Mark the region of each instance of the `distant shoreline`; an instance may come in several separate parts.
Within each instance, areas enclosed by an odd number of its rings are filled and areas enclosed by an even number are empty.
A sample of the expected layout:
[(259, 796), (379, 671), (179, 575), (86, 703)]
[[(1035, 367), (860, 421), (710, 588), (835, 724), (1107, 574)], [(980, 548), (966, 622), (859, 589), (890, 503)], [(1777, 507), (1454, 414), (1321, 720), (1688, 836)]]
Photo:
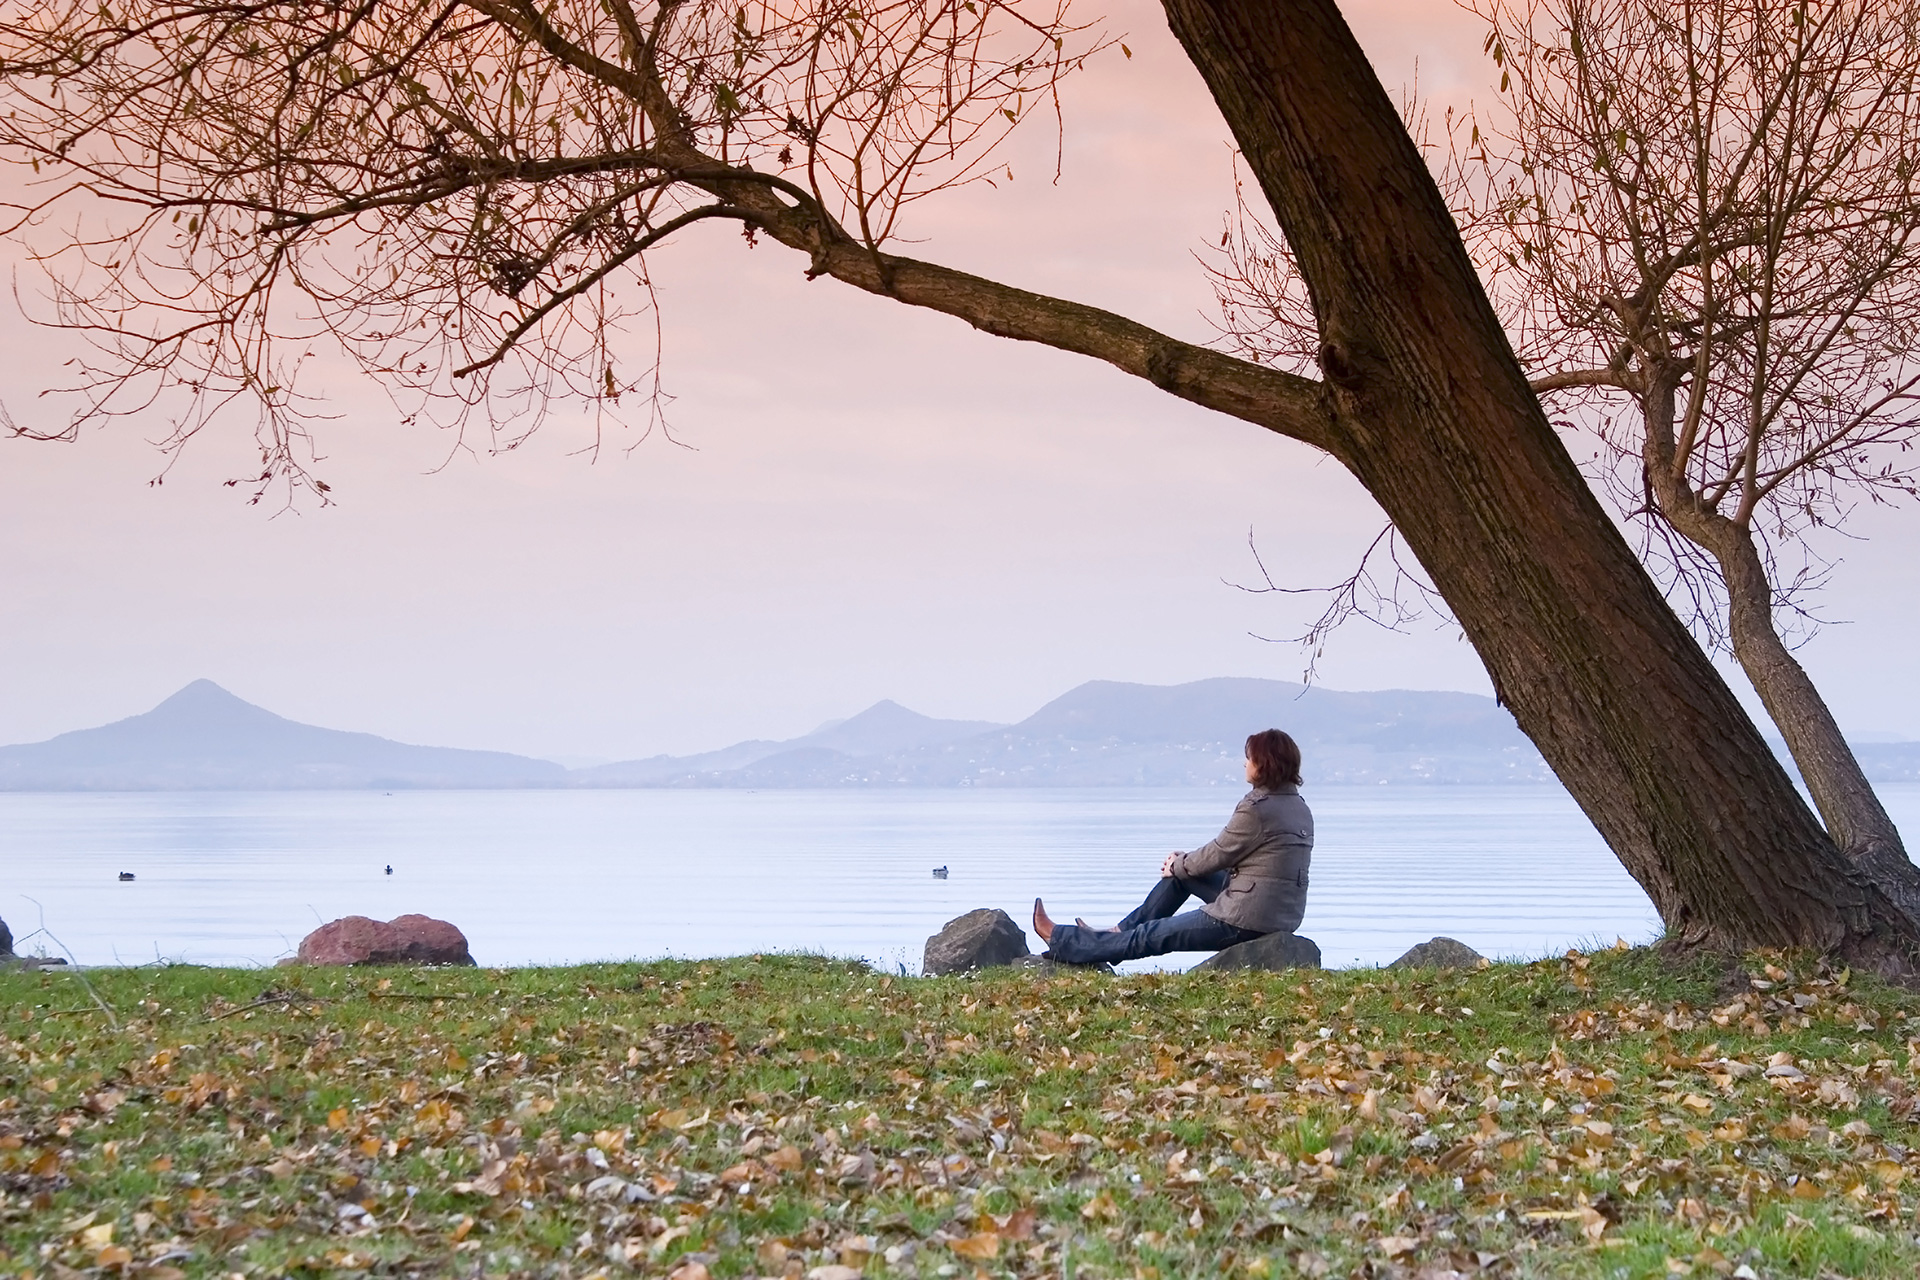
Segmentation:
[[(1284, 726), (1303, 746), (1309, 777), (1327, 785), (1400, 786), (1557, 785), (1557, 779), (1506, 709), (1481, 694), (1425, 691), (1352, 692), (1253, 678), (1216, 678), (1167, 687), (1090, 680), (1014, 724), (937, 719), (887, 700), (793, 740), (751, 740), (697, 755), (649, 757), (575, 768), (512, 753), (423, 746), (298, 723), (246, 702), (208, 680), (194, 681), (146, 713), (32, 744), (0, 747), (0, 793), (81, 793), (221, 791), (580, 790), (954, 790), (1239, 787), (1244, 736), (1259, 727)], [(1854, 748), (1871, 781), (1920, 781), (1920, 743), (1862, 743)]]

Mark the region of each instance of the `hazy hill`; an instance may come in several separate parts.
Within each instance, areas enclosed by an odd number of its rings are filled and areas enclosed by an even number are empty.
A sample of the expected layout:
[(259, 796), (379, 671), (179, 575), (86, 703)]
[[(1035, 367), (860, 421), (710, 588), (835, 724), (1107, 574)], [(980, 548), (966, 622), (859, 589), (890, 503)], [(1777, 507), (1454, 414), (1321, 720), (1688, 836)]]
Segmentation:
[[(1261, 679), (1219, 678), (1170, 687), (1096, 681), (1079, 686), (1015, 725), (882, 749), (838, 750), (831, 734), (810, 735), (742, 762), (720, 762), (713, 756), (642, 762), (651, 772), (614, 785), (778, 787), (919, 785), (925, 786), (1243, 785), (1240, 764), (1244, 737), (1261, 727), (1284, 727), (1302, 743), (1309, 779), (1324, 782), (1546, 782), (1552, 774), (1505, 710), (1483, 695), (1410, 691), (1349, 693)], [(926, 722), (956, 728), (966, 722)]]
[[(832, 775), (840, 766), (825, 762), (890, 756), (972, 737), (1004, 726), (992, 722), (937, 719), (919, 714), (885, 699), (850, 719), (833, 722), (803, 737), (782, 741), (750, 740), (718, 751), (683, 757), (660, 756), (575, 770), (571, 785), (587, 787), (620, 787), (704, 784), (717, 777), (730, 776), (734, 785), (833, 785), (799, 778), (813, 778), (823, 769)], [(792, 781), (777, 784), (751, 781), (765, 772), (761, 762), (792, 756)], [(781, 766), (774, 767), (772, 775), (781, 775)]]
[(1284, 728), (1303, 744), (1362, 743), (1387, 751), (1531, 748), (1509, 714), (1488, 697), (1464, 693), (1415, 691), (1346, 692), (1288, 682), (1249, 678), (1215, 678), (1174, 686), (1154, 686), (1104, 681), (1087, 682), (1050, 703), (1008, 731), (1030, 739), (1053, 738), (1078, 741), (1232, 743), (1237, 749), (1251, 731), (1269, 726)]
[(1098, 681), (1079, 686), (1005, 732), (972, 742), (977, 784), (1084, 785), (1105, 782), (1156, 785), (1213, 783), (1240, 786), (1244, 737), (1260, 728), (1282, 727), (1302, 745), (1305, 775), (1312, 781), (1354, 783), (1407, 782), (1434, 783), (1546, 782), (1553, 776), (1507, 711), (1485, 696), (1451, 692), (1399, 691), (1356, 693), (1259, 678), (1216, 678), (1175, 686), (1154, 686)]
[[(932, 718), (888, 700), (794, 740), (751, 740), (699, 755), (629, 761), (571, 771), (551, 762), (502, 753), (406, 745), (379, 737), (302, 725), (245, 702), (207, 680), (196, 681), (145, 714), (33, 744), (0, 748), (0, 791), (64, 790), (732, 787), (1029, 787), (1242, 785), (1241, 748), (1247, 733), (1269, 726), (1285, 728), (1302, 743), (1308, 783), (1550, 783), (1553, 775), (1504, 709), (1485, 696), (1445, 692), (1397, 691), (1354, 693), (1261, 679), (1219, 678), (1169, 687), (1097, 681), (1078, 686), (1014, 725)], [(1861, 762), (1875, 781), (1920, 781), (1920, 742), (1858, 743)]]
[(1853, 744), (1854, 751), (1867, 777), (1873, 782), (1907, 782), (1920, 781), (1920, 742), (1877, 742)]
[(377, 788), (485, 788), (565, 785), (566, 769), (550, 762), (503, 753), (405, 745), (370, 734), (336, 731), (294, 722), (239, 699), (209, 680), (197, 680), (145, 713), (101, 727), (70, 732), (39, 743), (0, 748), (0, 790), (123, 790)]

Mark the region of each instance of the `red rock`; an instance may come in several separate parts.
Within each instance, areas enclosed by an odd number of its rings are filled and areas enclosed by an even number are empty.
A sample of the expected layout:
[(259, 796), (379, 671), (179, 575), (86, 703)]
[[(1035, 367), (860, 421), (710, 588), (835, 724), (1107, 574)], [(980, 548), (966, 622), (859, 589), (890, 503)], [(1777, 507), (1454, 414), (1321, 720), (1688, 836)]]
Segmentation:
[(386, 944), (391, 942), (391, 931), (386, 925), (362, 916), (350, 916), (324, 924), (303, 939), (298, 950), (298, 958), (305, 963), (323, 965), (347, 965), (373, 962), (373, 958), (387, 950)]
[(390, 921), (389, 926), (399, 935), (408, 963), (432, 965), (474, 965), (465, 936), (457, 927), (448, 922), (419, 914), (407, 914)]
[(384, 923), (360, 916), (349, 916), (324, 924), (301, 940), (297, 958), (300, 963), (319, 965), (474, 965), (466, 938), (455, 925), (423, 915), (409, 914)]

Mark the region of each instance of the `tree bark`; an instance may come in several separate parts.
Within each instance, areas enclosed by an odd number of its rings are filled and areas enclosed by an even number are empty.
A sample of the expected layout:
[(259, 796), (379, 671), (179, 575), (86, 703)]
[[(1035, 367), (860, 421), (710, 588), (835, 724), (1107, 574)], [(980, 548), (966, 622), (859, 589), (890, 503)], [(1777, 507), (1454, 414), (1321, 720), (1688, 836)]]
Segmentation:
[(1671, 528), (1715, 558), (1728, 593), (1730, 632), (1734, 654), (1787, 745), (1832, 840), (1853, 864), (1908, 914), (1920, 920), (1920, 871), (1908, 858), (1900, 834), (1875, 793), (1819, 691), (1782, 640), (1773, 622), (1773, 588), (1748, 523), (1708, 506), (1687, 480), (1675, 436), (1678, 390), (1684, 371), (1678, 364), (1655, 365), (1647, 372), (1639, 399), (1645, 427), (1642, 460), (1651, 494)]
[(1892, 970), (1908, 968), (1920, 942), (1920, 926), (1838, 852), (1740, 706), (1599, 505), (1542, 413), (1424, 164), (1333, 0), (1164, 0), (1171, 26), (1219, 103), (1297, 258), (1316, 310), (1333, 425), (1328, 446), (1382, 504), (1433, 579), (1486, 664), (1498, 694), (1650, 898), (1681, 945), (1818, 947)]
[(1734, 653), (1788, 747), (1827, 830), (1841, 852), (1909, 913), (1920, 917), (1920, 870), (1910, 861), (1898, 831), (1871, 786), (1820, 692), (1773, 627), (1773, 590), (1749, 527), (1729, 520), (1718, 545), (1705, 545), (1720, 565), (1728, 591), (1730, 630)]

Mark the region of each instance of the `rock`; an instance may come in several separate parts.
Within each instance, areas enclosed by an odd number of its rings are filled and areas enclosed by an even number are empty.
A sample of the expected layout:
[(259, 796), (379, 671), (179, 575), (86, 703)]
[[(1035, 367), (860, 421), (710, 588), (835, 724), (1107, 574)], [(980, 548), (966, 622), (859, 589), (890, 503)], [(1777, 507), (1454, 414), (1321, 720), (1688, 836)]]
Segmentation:
[(431, 965), (451, 965), (474, 966), (475, 962), (470, 954), (468, 942), (461, 930), (449, 922), (418, 914), (409, 914), (394, 918), (389, 924), (400, 936), (407, 954), (407, 963)]
[(923, 957), (923, 975), (936, 976), (993, 966), (1006, 965), (1030, 954), (1025, 932), (1003, 910), (982, 908), (967, 913), (948, 922), (940, 931), (927, 940)]
[(1224, 949), (1195, 966), (1195, 970), (1223, 971), (1249, 969), (1277, 971), (1298, 968), (1320, 968), (1321, 955), (1317, 944), (1309, 938), (1291, 933), (1272, 933)]
[(1416, 945), (1390, 964), (1388, 968), (1472, 969), (1482, 964), (1485, 958), (1472, 948), (1461, 942), (1444, 936), (1437, 936), (1426, 942)]
[(64, 957), (30, 956), (16, 955), (13, 950), (13, 937), (4, 920), (0, 920), (0, 971), (31, 970), (69, 963)]
[(453, 924), (412, 913), (384, 923), (359, 916), (349, 916), (325, 924), (302, 939), (297, 956), (299, 963), (318, 965), (474, 965), (465, 936)]
[(17, 971), (30, 971), (67, 966), (69, 962), (65, 957), (49, 957), (44, 955), (24, 956), (11, 953), (0, 954), (0, 972)]
[(324, 924), (303, 938), (297, 952), (298, 959), (304, 963), (319, 965), (346, 965), (382, 962), (398, 942), (390, 926), (356, 914)]

